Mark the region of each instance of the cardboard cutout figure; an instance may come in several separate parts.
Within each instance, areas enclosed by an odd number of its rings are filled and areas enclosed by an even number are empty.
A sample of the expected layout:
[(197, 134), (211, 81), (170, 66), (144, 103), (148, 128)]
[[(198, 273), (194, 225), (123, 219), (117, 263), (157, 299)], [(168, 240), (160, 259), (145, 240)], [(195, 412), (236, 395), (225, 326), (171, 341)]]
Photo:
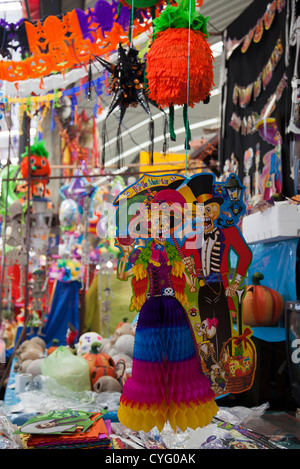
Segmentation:
[[(187, 238), (180, 249), (185, 256), (183, 261), (188, 269), (195, 272), (199, 283), (197, 307), (199, 311), (200, 321), (194, 322), (194, 328), (204, 369), (210, 377), (212, 387), (217, 395), (227, 392), (243, 392), (252, 386), (256, 364), (256, 355), (253, 343), (249, 339), (252, 332), (248, 327), (243, 331), (242, 306), (242, 300), (244, 293), (243, 281), (246, 276), (252, 258), (252, 254), (237, 226), (240, 214), (245, 213), (245, 207), (242, 201), (242, 194), (244, 189), (235, 175), (230, 175), (225, 183), (215, 183), (213, 175), (202, 173), (189, 179), (178, 191), (185, 194), (188, 200), (193, 202), (198, 206), (195, 215), (200, 215), (203, 225), (203, 231)], [(228, 384), (228, 380), (237, 375), (241, 380), (237, 391)], [(233, 315), (237, 317), (238, 334), (235, 338), (232, 321)], [(233, 252), (238, 259), (235, 268), (231, 269), (231, 256)], [(243, 380), (243, 376), (251, 373), (251, 382)]]
[[(130, 308), (139, 312), (134, 349), (132, 378), (125, 383), (118, 415), (121, 422), (132, 429), (148, 431), (155, 425), (161, 430), (168, 420), (174, 430), (200, 427), (210, 422), (217, 407), (212, 396), (221, 395), (227, 392), (241, 392), (252, 387), (257, 354), (249, 337), (252, 332), (249, 328), (243, 329), (242, 314), (243, 281), (251, 261), (252, 254), (236, 225), (245, 208), (241, 198), (244, 189), (235, 175), (230, 175), (227, 181), (215, 184), (213, 174), (199, 174), (188, 179), (172, 175), (160, 176), (146, 175), (121, 193), (115, 202), (117, 209), (117, 245), (121, 251), (118, 267), (118, 279), (125, 280), (132, 276), (133, 295)], [(232, 276), (230, 262), (231, 250), (235, 253), (238, 260)], [(233, 315), (237, 316), (238, 333), (233, 330)]]

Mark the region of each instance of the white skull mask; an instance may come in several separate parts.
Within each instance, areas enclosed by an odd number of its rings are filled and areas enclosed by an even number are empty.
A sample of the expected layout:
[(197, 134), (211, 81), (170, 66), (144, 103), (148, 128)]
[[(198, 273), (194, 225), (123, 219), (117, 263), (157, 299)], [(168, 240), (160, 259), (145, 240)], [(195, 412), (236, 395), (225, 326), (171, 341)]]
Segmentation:
[(97, 343), (101, 344), (102, 342), (102, 338), (99, 333), (93, 332), (88, 332), (80, 336), (78, 344), (76, 344), (77, 351), (77, 355), (82, 355), (86, 353), (90, 353), (91, 351), (92, 345), (93, 343)]

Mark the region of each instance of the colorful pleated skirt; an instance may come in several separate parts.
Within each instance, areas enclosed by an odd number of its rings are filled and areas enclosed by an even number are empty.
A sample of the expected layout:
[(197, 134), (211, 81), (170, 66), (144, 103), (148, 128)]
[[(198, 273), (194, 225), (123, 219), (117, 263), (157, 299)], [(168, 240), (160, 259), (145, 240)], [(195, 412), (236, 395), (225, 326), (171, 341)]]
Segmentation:
[(196, 350), (193, 336), (186, 312), (176, 297), (159, 296), (149, 298), (142, 307), (140, 312), (136, 330), (132, 368), (132, 376), (125, 382), (118, 412), (119, 421), (127, 427), (137, 431), (142, 430), (147, 432), (156, 426), (160, 432), (168, 421), (175, 432), (178, 428), (185, 432), (187, 427), (194, 429), (208, 425), (218, 410), (208, 378), (203, 374)]

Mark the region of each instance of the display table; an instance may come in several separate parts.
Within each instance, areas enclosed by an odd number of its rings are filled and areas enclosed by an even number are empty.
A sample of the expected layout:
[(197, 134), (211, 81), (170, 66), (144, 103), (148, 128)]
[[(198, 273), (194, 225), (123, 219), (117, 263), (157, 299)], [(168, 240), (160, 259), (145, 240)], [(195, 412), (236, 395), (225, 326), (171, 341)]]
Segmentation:
[[(184, 432), (179, 431), (176, 435), (168, 425), (160, 434), (155, 429), (148, 433), (140, 432), (135, 432), (122, 426), (118, 421), (117, 414), (117, 409), (107, 409), (103, 415), (103, 419), (111, 425), (111, 436), (113, 443), (113, 449), (146, 449), (153, 450), (153, 448), (164, 449), (182, 449), (188, 452), (192, 449), (276, 449), (280, 447), (269, 433), (272, 426), (268, 419), (268, 433), (264, 433), (264, 421), (260, 418), (268, 418), (262, 415), (269, 405), (262, 405), (262, 410), (233, 407), (234, 412), (232, 416), (230, 408), (222, 407), (224, 398), (218, 400), (219, 411), (216, 417), (207, 427), (194, 430), (188, 429)], [(37, 415), (49, 411), (49, 407), (55, 409), (61, 410), (70, 408), (80, 410), (88, 410), (98, 412), (102, 408), (95, 401), (86, 399), (82, 393), (75, 393), (75, 397), (65, 388), (63, 399), (66, 398), (65, 407), (60, 400), (62, 393), (58, 387), (57, 400), (55, 387), (50, 400), (48, 392), (44, 392), (37, 376), (21, 395), (17, 394), (15, 388), (16, 374), (13, 369), (17, 359), (13, 359), (12, 366), (5, 395), (4, 406), (8, 420), (19, 427), (25, 424), (28, 420)], [(281, 428), (283, 443), (297, 447), (298, 427), (295, 427), (295, 436), (287, 435)], [(236, 413), (241, 412), (240, 420), (249, 414), (252, 418), (253, 432), (247, 423), (247, 428), (240, 424)], [(53, 404), (50, 402), (53, 397)], [(91, 396), (88, 392), (86, 396)], [(276, 423), (281, 421), (277, 419)]]

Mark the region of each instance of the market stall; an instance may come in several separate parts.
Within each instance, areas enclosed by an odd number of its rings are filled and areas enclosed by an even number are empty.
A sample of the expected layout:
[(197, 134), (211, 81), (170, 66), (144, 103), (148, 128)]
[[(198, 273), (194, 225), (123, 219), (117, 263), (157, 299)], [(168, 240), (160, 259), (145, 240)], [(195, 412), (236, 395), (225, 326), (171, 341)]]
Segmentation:
[[(297, 311), (299, 296), (299, 240), (300, 224), (298, 131), (291, 82), (297, 71), (298, 1), (253, 2), (225, 31), (213, 32), (209, 17), (202, 14), (202, 1), (97, 1), (56, 14), (25, 0), (21, 19), (13, 23), (1, 19), (0, 110), (8, 140), (1, 152), (0, 180), (1, 250), (0, 281), (0, 449), (102, 449), (107, 462), (122, 462), (122, 457), (104, 450), (126, 449), (171, 450), (214, 449), (281, 449), (299, 446), (297, 350), (291, 350), (300, 334)], [(196, 107), (205, 108), (216, 95), (215, 52), (209, 38), (223, 36), (221, 120), (197, 118)], [(135, 157), (134, 129), (144, 141)], [(192, 133), (204, 126), (204, 136), (197, 140)], [(168, 146), (182, 138), (179, 153)], [(266, 390), (267, 369), (271, 371)]]

